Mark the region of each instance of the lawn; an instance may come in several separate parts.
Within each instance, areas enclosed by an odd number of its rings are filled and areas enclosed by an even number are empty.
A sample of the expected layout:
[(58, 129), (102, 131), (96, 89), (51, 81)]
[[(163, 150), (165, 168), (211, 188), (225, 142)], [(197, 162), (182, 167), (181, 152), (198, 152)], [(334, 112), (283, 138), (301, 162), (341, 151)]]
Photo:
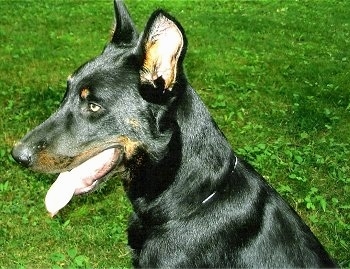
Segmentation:
[[(185, 65), (189, 80), (210, 109), (214, 118), (238, 154), (243, 155), (296, 210), (308, 224), (326, 248), (342, 267), (350, 268), (350, 86), (350, 1), (222, 1), (128, 1), (126, 2), (138, 28), (142, 30), (151, 12), (160, 6), (177, 17), (186, 30), (189, 44)], [(50, 184), (56, 176), (33, 173), (18, 166), (10, 156), (11, 147), (28, 131), (48, 117), (58, 106), (65, 92), (66, 77), (84, 62), (100, 53), (110, 36), (114, 14), (112, 1), (0, 1), (0, 8), (0, 90), (0, 129), (0, 194), (1, 204), (0, 233), (0, 268), (32, 268), (131, 267), (125, 232), (128, 216), (131, 209), (118, 179), (110, 180), (101, 191), (87, 196), (77, 197), (54, 219), (48, 218), (43, 201)]]

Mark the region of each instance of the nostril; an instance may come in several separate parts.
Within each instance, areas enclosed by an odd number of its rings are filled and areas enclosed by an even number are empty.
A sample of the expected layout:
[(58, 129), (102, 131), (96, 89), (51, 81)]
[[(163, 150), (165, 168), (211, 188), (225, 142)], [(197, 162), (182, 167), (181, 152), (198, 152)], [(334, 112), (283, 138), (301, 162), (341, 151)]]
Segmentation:
[(25, 167), (27, 168), (31, 166), (33, 163), (33, 153), (27, 148), (20, 145), (18, 145), (13, 148), (11, 153), (13, 158), (20, 164)]

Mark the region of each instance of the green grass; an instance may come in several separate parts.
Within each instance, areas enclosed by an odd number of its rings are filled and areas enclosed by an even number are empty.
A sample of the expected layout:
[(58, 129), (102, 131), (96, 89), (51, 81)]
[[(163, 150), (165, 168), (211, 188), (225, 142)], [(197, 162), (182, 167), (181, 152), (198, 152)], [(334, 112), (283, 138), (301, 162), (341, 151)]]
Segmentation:
[[(350, 148), (349, 143), (350, 123), (350, 51), (350, 1), (134, 1), (128, 0), (127, 4), (138, 28), (142, 29), (150, 13), (157, 7), (165, 8), (178, 18), (186, 30), (189, 41), (188, 53), (185, 62), (189, 79), (211, 111), (214, 117), (236, 151), (252, 163), (301, 215), (328, 250), (343, 267), (350, 267)], [(125, 233), (130, 206), (118, 180), (110, 181), (100, 192), (84, 197), (77, 197), (56, 219), (50, 219), (46, 214), (43, 202), (46, 192), (55, 176), (32, 173), (16, 165), (9, 154), (14, 143), (56, 109), (64, 93), (66, 77), (88, 59), (100, 53), (109, 37), (113, 20), (113, 1), (1, 1), (0, 6), (1, 25), (0, 30), (0, 105), (0, 141), (0, 191), (1, 207), (0, 230), (0, 268), (101, 267), (131, 267)]]

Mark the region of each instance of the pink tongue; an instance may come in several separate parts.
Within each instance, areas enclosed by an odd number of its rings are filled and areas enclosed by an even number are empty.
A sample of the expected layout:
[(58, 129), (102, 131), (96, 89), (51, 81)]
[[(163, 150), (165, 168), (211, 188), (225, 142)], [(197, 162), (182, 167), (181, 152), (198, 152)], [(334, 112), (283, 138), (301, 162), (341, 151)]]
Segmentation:
[(111, 148), (106, 150), (86, 161), (70, 171), (64, 172), (61, 173), (46, 194), (45, 201), (46, 208), (52, 217), (57, 214), (60, 209), (67, 205), (72, 198), (74, 194), (82, 193), (91, 190), (96, 180), (101, 177), (110, 170), (113, 163), (115, 149)]

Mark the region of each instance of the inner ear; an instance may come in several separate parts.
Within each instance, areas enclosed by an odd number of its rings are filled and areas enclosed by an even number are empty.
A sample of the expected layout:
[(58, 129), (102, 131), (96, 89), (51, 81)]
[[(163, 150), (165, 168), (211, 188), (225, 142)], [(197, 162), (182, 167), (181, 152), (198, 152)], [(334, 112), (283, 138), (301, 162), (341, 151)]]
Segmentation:
[(164, 90), (171, 90), (176, 81), (177, 70), (180, 56), (184, 46), (184, 38), (182, 32), (174, 21), (162, 11), (155, 12), (149, 21), (149, 22), (145, 30), (144, 36), (141, 44), (143, 48), (144, 58), (142, 68), (140, 73), (141, 81), (142, 83), (151, 85), (156, 88), (160, 81), (164, 81)]

